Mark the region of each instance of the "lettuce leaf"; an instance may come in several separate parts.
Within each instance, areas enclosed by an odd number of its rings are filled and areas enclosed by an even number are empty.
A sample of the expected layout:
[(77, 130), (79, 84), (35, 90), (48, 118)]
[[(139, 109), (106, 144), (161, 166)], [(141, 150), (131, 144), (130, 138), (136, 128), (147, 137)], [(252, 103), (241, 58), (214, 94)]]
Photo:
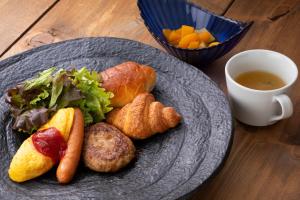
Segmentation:
[(52, 74), (56, 69), (57, 68), (53, 67), (42, 72), (35, 78), (25, 81), (24, 88), (26, 90), (28, 90), (41, 87), (42, 86), (49, 86), (52, 80)]
[(96, 71), (90, 71), (84, 67), (78, 70), (74, 69), (70, 71), (62, 69), (54, 73), (57, 69), (53, 67), (38, 74), (38, 76), (22, 83), (13, 88), (7, 89), (5, 100), (9, 104), (12, 115), (15, 119), (15, 123), (13, 128), (25, 132), (31, 133), (45, 123), (58, 109), (66, 107), (77, 107), (81, 109), (84, 115), (84, 119), (85, 125), (98, 122), (105, 119), (105, 114), (113, 109), (110, 105), (110, 100), (113, 96), (112, 92), (108, 92), (101, 88), (101, 77)]
[[(110, 100), (113, 96), (112, 92), (107, 92), (102, 88), (101, 88), (99, 83), (100, 79), (98, 75), (95, 71), (89, 72), (85, 67), (79, 70), (72, 70), (72, 76), (74, 76), (73, 83), (81, 92), (85, 97), (82, 101), (78, 100), (72, 103), (73, 106), (77, 106), (81, 108), (81, 110), (88, 111), (84, 113), (85, 120), (85, 124), (89, 124), (93, 122), (98, 122), (106, 118), (105, 117), (104, 114), (114, 109), (108, 105), (110, 105)], [(93, 121), (90, 119), (93, 118)]]
[(54, 106), (63, 89), (64, 84), (64, 80), (66, 73), (64, 70), (60, 70), (62, 71), (57, 72), (54, 78), (53, 77), (51, 93), (51, 97), (49, 105), (50, 108)]
[(49, 110), (45, 108), (39, 108), (37, 109), (32, 109), (24, 112), (16, 117), (15, 122), (13, 126), (13, 129), (21, 131), (26, 132), (32, 133), (33, 131), (38, 129), (39, 127), (47, 122), (49, 118)]
[(30, 101), (30, 103), (32, 106), (36, 106), (39, 102), (44, 100), (48, 98), (49, 96), (49, 94), (47, 90), (43, 90), (40, 94), (38, 94), (35, 98)]

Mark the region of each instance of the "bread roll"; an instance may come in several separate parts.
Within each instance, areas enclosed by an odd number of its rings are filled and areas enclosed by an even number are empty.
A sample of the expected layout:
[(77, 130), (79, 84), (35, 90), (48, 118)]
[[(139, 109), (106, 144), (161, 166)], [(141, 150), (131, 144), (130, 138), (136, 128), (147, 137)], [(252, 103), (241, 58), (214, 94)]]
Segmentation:
[(127, 104), (131, 102), (138, 94), (146, 92), (150, 92), (153, 88), (155, 84), (156, 80), (156, 73), (153, 68), (133, 62), (126, 62), (107, 69), (101, 73), (102, 79), (102, 87), (114, 94), (114, 96), (111, 100), (111, 107), (122, 107)]

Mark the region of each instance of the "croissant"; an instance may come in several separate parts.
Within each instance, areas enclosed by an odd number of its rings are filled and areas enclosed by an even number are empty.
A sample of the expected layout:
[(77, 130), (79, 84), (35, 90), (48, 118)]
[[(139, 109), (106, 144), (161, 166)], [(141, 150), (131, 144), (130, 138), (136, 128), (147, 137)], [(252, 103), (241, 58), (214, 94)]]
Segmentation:
[(115, 126), (128, 136), (135, 139), (144, 139), (149, 137), (157, 133), (162, 133), (171, 128), (175, 127), (181, 120), (181, 116), (176, 112), (174, 108), (170, 107), (165, 107), (162, 103), (155, 101), (153, 95), (149, 93), (142, 93), (137, 96), (133, 101), (122, 108), (117, 108), (110, 112), (107, 117), (107, 122)]
[(153, 88), (155, 84), (156, 80), (156, 73), (153, 68), (133, 62), (126, 62), (113, 67), (109, 68), (102, 72), (101, 71), (102, 81), (102, 87), (114, 94), (114, 96), (111, 100), (111, 107), (122, 107), (127, 104), (131, 102), (138, 94), (146, 92), (150, 92)]

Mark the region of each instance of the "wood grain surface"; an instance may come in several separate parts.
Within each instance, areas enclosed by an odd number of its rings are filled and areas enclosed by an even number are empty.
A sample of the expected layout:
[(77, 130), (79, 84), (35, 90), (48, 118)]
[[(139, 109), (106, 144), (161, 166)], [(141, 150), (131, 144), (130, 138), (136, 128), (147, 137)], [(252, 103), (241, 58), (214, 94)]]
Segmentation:
[(230, 7), (234, 1), (235, 0), (192, 0), (189, 2), (195, 3), (197, 5), (201, 6), (201, 7), (211, 11), (215, 13), (220, 15), (224, 15), (226, 12)]
[(39, 1), (33, 0), (0, 0), (0, 20), (1, 18), (0, 27), (0, 55), (4, 53), (6, 49), (7, 49), (25, 32), (31, 27), (31, 25), (35, 23), (51, 6), (55, 4), (56, 0), (37, 0)]
[(42, 45), (74, 38), (92, 36), (108, 36), (126, 38), (141, 41), (150, 44), (155, 47), (160, 48), (151, 35), (145, 27), (143, 21), (139, 15), (139, 12), (135, 1), (129, 1), (125, 4), (122, 0), (115, 1), (99, 0), (62, 0), (42, 19), (17, 42), (3, 57), (4, 58), (25, 50)]
[[(300, 100), (299, 81), (297, 81), (292, 95), (295, 107), (294, 115), (290, 118), (268, 127), (252, 127), (236, 122), (233, 146), (228, 159), (220, 173), (207, 182), (204, 186), (194, 193), (191, 199), (220, 200), (251, 200), (256, 199), (267, 200), (272, 199), (296, 200), (300, 199), (300, 145)], [(28, 29), (24, 35), (16, 40), (17, 36), (5, 45), (10, 47), (1, 59), (34, 47), (63, 40), (79, 37), (94, 36), (106, 36), (121, 37), (140, 41), (162, 49), (155, 41), (144, 26), (134, 0), (119, 0), (115, 1), (97, 0), (60, 0), (42, 17), (36, 17), (37, 22)], [(241, 51), (258, 48), (271, 49), (285, 54), (295, 61), (300, 67), (300, 0), (194, 0), (193, 2), (213, 11), (235, 19), (255, 22), (245, 37), (232, 51), (209, 66), (203, 66), (202, 70), (208, 75), (226, 92), (224, 69), (226, 61), (233, 55)], [(12, 19), (9, 24), (3, 22), (4, 17), (1, 12), (4, 4), (0, 1), (0, 31), (8, 32), (12, 23), (17, 23), (13, 20), (17, 13), (8, 13), (6, 17)], [(18, 35), (17, 31), (12, 31), (10, 35)], [(23, 23), (32, 24), (32, 20), (29, 20)], [(5, 43), (0, 38), (0, 46)], [(40, 7), (35, 4), (31, 7)], [(17, 5), (10, 3), (12, 7)], [(7, 5), (9, 0), (4, 1)], [(30, 8), (36, 10), (39, 8)]]

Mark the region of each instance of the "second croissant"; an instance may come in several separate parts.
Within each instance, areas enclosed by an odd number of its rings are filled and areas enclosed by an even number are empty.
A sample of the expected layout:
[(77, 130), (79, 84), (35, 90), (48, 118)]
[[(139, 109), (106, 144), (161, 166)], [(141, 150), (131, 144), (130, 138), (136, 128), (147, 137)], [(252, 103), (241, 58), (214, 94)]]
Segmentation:
[(135, 139), (144, 139), (149, 137), (157, 133), (161, 133), (167, 130), (176, 126), (181, 120), (181, 116), (177, 113), (173, 107), (165, 107), (162, 103), (155, 101), (153, 95), (149, 93), (142, 93), (137, 96), (133, 101), (133, 102), (126, 105), (120, 109), (115, 109), (108, 114), (107, 118), (107, 122), (115, 126), (125, 133), (128, 136)]

